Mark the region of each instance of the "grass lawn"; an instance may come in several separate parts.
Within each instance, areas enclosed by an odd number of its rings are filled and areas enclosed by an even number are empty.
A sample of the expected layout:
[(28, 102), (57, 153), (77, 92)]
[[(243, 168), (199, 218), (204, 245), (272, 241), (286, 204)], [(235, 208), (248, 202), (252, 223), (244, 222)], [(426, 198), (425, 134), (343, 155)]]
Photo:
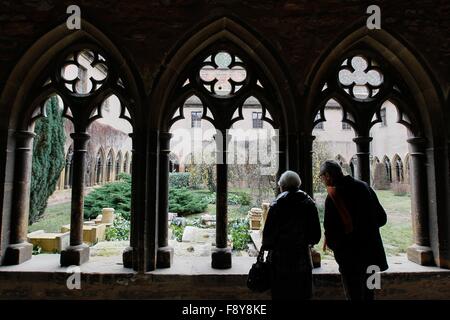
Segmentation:
[(411, 218), (411, 199), (409, 194), (402, 196), (395, 196), (391, 190), (378, 190), (376, 192), (380, 202), (385, 209), (388, 217), (388, 221), (386, 225), (381, 228), (381, 233), (387, 255), (396, 255), (406, 253), (406, 249), (413, 243), (412, 225)]
[(70, 224), (70, 202), (66, 202), (68, 203), (58, 204), (47, 207), (47, 208), (44, 214), (40, 219), (40, 220), (36, 222), (29, 226), (28, 232), (32, 232), (38, 230), (43, 230), (46, 232), (60, 232), (61, 225)]

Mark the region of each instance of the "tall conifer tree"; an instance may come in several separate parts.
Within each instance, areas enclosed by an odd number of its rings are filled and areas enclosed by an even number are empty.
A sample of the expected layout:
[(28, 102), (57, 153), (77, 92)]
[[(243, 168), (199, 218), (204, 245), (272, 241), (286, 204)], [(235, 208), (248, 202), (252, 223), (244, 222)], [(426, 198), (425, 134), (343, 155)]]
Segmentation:
[(30, 224), (38, 220), (43, 214), (47, 206), (48, 199), (56, 189), (56, 185), (65, 163), (64, 146), (65, 142), (64, 121), (57, 97), (53, 95), (46, 103), (47, 117), (37, 120), (35, 128), (36, 137), (34, 138), (31, 185), (29, 222)]

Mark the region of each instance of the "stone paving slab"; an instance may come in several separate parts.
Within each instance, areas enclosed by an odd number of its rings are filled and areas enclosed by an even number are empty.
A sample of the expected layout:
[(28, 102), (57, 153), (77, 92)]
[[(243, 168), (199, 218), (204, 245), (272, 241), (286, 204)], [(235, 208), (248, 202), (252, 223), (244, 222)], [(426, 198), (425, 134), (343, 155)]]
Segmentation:
[[(167, 269), (160, 269), (150, 272), (153, 274), (247, 274), (252, 264), (255, 262), (256, 258), (252, 257), (239, 257), (233, 256), (233, 268), (225, 270), (217, 270), (211, 268), (211, 256), (190, 257), (181, 257), (174, 257), (174, 263), (172, 267)], [(67, 272), (67, 268), (59, 265), (60, 254), (42, 254), (35, 256), (30, 260), (20, 265), (14, 266), (0, 266), (0, 272)], [(130, 269), (123, 268), (121, 255), (108, 257), (98, 256), (92, 256), (88, 262), (81, 266), (82, 273), (98, 273), (102, 274), (121, 273), (131, 274), (136, 273)], [(443, 269), (436, 267), (429, 267), (421, 266), (409, 261), (403, 256), (397, 257), (389, 257), (388, 262), (390, 267), (385, 273), (438, 273), (449, 274), (450, 270)], [(338, 274), (337, 265), (334, 260), (322, 260), (322, 266), (313, 270), (313, 274)]]

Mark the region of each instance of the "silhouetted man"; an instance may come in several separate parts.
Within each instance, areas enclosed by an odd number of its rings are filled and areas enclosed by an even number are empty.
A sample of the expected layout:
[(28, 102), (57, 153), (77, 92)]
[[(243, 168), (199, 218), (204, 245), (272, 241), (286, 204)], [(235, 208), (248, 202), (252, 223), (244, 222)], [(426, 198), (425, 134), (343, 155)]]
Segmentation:
[(347, 299), (354, 300), (374, 300), (374, 291), (367, 286), (367, 278), (374, 273), (368, 273), (368, 266), (377, 266), (381, 272), (388, 268), (385, 252), (379, 230), (387, 221), (387, 216), (376, 195), (372, 188), (365, 183), (350, 176), (344, 176), (341, 167), (336, 161), (328, 160), (321, 165), (320, 174), (322, 182), (326, 185), (328, 194), (325, 203), (324, 227), (325, 231), (325, 242), (324, 249), (327, 245), (333, 252), (341, 274)]

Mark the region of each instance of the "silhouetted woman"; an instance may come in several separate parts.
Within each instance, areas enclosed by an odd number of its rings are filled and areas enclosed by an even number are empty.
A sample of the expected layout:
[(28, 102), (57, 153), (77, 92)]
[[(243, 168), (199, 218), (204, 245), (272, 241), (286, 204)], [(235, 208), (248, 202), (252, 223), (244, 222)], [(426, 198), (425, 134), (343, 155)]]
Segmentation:
[(272, 299), (310, 299), (312, 295), (312, 261), (309, 247), (319, 242), (321, 235), (321, 229), (317, 209), (314, 201), (304, 192), (300, 190), (301, 180), (298, 174), (292, 171), (287, 171), (282, 174), (278, 183), (281, 191), (279, 195), (271, 204), (263, 232), (263, 249), (271, 251), (273, 268), (272, 285)]

